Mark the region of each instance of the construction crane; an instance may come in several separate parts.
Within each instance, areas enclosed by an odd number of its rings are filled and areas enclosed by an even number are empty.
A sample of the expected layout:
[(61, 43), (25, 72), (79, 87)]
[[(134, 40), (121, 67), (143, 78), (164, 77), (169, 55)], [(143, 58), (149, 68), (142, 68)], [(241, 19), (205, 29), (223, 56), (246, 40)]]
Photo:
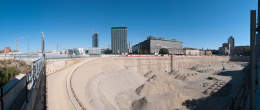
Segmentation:
[(24, 38), (25, 37), (19, 37), (21, 38), (16, 38), (18, 39), (14, 40), (16, 43), (16, 51), (18, 51), (18, 41)]

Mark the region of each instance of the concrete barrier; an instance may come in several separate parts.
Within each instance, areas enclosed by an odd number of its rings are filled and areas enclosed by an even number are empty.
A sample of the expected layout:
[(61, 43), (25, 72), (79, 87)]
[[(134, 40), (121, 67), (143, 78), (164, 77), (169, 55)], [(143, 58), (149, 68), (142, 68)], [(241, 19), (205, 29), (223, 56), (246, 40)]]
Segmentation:
[[(23, 105), (24, 101), (24, 100), (21, 99), (25, 99), (26, 96), (24, 95), (19, 95), (22, 93), (26, 93), (24, 92), (26, 89), (26, 79), (25, 74), (21, 74), (17, 76), (12, 80), (8, 83), (2, 87), (3, 93), (1, 97), (3, 102), (1, 103), (4, 105), (1, 105), (1, 109), (6, 110), (14, 109), (19, 108)], [(17, 106), (14, 106), (15, 105)]]

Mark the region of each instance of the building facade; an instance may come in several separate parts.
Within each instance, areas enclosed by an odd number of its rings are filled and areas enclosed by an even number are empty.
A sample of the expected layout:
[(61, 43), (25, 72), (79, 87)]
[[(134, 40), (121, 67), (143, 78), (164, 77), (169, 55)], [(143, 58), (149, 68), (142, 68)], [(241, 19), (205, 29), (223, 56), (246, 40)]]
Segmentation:
[(90, 49), (86, 49), (88, 50), (88, 54), (91, 55), (101, 55), (101, 48), (88, 48)]
[(201, 51), (197, 49), (191, 48), (184, 48), (183, 51), (184, 51), (184, 55), (198, 56), (201, 55)]
[(128, 53), (132, 53), (132, 42), (129, 42), (128, 51)]
[(235, 55), (235, 47), (236, 49), (235, 44), (235, 40), (233, 36), (231, 36), (228, 38), (228, 42), (227, 43), (223, 43), (221, 48), (220, 46), (219, 49), (219, 54), (224, 55)]
[(162, 38), (152, 37), (154, 36), (149, 36), (146, 41), (140, 42), (140, 43), (133, 46), (132, 49), (133, 53), (140, 54), (159, 54), (160, 49), (164, 48), (168, 49), (169, 53), (172, 54), (183, 54), (183, 42), (175, 40), (167, 40)]
[(251, 50), (250, 51), (250, 46), (235, 46), (234, 51), (234, 55), (243, 56), (250, 56)]
[(11, 48), (10, 47), (6, 47), (3, 49), (3, 53), (7, 53), (12, 52)]
[(224, 43), (223, 42), (222, 47), (219, 48), (219, 54), (224, 55), (230, 55), (230, 44), (228, 43)]
[(230, 54), (233, 55), (234, 54), (235, 44), (235, 40), (233, 36), (231, 36), (228, 38), (228, 42), (230, 45)]
[(92, 46), (93, 48), (97, 48), (98, 46), (98, 33), (94, 33), (92, 37)]
[(111, 30), (111, 45), (112, 53), (115, 54), (121, 54), (128, 53), (128, 49), (127, 46), (128, 48), (127, 39), (127, 27), (112, 27)]

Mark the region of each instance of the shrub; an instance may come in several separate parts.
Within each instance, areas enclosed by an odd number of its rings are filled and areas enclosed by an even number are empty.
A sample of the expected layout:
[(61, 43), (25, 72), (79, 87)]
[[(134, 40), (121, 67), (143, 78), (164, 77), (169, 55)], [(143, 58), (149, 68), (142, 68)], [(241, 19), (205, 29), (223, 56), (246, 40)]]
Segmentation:
[(169, 53), (168, 49), (164, 48), (162, 48), (159, 50), (159, 54), (169, 54)]
[(211, 76), (208, 77), (209, 80), (212, 80), (217, 79), (215, 77)]
[(2, 86), (11, 80), (17, 75), (22, 72), (27, 71), (25, 70), (29, 69), (30, 66), (26, 64), (26, 63), (22, 61), (12, 60), (3, 60), (1, 61), (0, 62), (0, 86)]

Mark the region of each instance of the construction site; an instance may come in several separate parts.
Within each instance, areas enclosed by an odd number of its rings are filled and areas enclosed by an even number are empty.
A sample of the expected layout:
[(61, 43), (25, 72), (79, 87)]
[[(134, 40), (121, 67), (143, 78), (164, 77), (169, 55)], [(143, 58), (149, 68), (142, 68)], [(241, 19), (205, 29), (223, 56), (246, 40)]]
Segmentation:
[[(44, 47), (54, 43), (51, 40), (52, 29), (47, 30), (49, 36), (46, 40), (45, 34), (41, 31), (41, 40), (38, 39), (34, 46), (38, 45), (37, 51), (29, 51), (29, 41), (27, 47), (27, 52), (23, 52), (21, 40), (26, 40), (25, 37), (15, 37), (15, 40), (5, 40), (12, 43), (16, 46), (5, 46), (0, 52), (0, 110), (108, 110), (260, 110), (260, 100), (259, 82), (260, 76), (260, 7), (260, 0), (258, 0), (258, 11), (254, 10), (250, 10), (250, 35), (250, 41), (245, 42), (246, 45), (235, 45), (235, 38), (231, 35), (226, 42), (220, 41), (221, 37), (212, 41), (212, 43), (222, 43), (218, 50), (214, 49), (185, 48), (182, 41), (167, 37), (167, 39), (150, 35), (147, 39), (138, 43), (133, 46), (131, 40), (128, 44), (128, 27), (123, 25), (118, 27), (113, 24), (109, 24), (104, 30), (108, 31), (107, 27), (111, 27), (111, 39), (101, 39), (102, 43), (111, 40), (111, 45), (103, 46), (106, 44), (99, 43), (100, 36), (107, 37), (107, 31), (105, 34), (96, 32), (92, 35), (92, 48), (86, 48), (76, 41), (77, 46), (83, 46), (75, 48), (68, 44), (75, 42), (74, 33), (71, 33), (67, 44), (67, 48), (62, 49), (58, 41), (56, 51), (52, 48), (48, 50)], [(188, 42), (194, 42), (198, 39), (196, 46), (202, 42), (211, 44), (205, 38), (192, 39)], [(79, 6), (75, 5), (71, 9), (78, 7), (88, 7), (89, 3), (85, 2), (84, 6)], [(193, 25), (196, 27), (188, 31), (193, 34), (192, 30), (200, 26)], [(188, 26), (194, 26), (184, 19)], [(66, 8), (72, 4), (69, 3), (62, 8)], [(151, 32), (139, 32), (147, 35)], [(189, 15), (190, 10), (189, 8), (185, 14)], [(74, 26), (70, 26), (77, 30), (82, 31)], [(202, 15), (210, 16), (201, 11)], [(55, 6), (61, 5), (59, 1)], [(55, 16), (57, 12), (49, 15)], [(97, 2), (98, 6), (104, 7)], [(181, 11), (186, 8), (180, 7)], [(130, 4), (128, 8), (133, 9)], [(170, 4), (168, 8), (174, 7)], [(64, 36), (58, 34), (65, 40)], [(207, 5), (213, 4), (210, 1)], [(155, 12), (150, 10), (152, 15)], [(71, 11), (73, 14), (78, 11)], [(89, 18), (79, 16), (79, 18)], [(158, 17), (155, 22), (159, 22)], [(185, 32), (187, 27), (181, 24), (185, 28)], [(159, 26), (149, 26), (152, 27), (161, 27)], [(144, 8), (142, 4), (140, 9)], [(160, 23), (165, 20), (161, 19)], [(223, 1), (221, 5), (227, 1)], [(232, 12), (240, 12), (236, 10)], [(170, 32), (172, 28), (168, 28)]]
[(107, 56), (103, 57), (93, 57), (83, 59), (57, 60), (51, 60), (47, 61), (47, 105), (50, 110), (58, 109), (67, 110), (75, 109), (96, 110), (188, 110), (192, 109), (207, 110), (218, 110), (229, 109), (233, 102), (232, 101), (240, 88), (243, 85), (245, 72), (244, 69), (247, 65), (247, 62), (241, 61), (230, 61), (230, 57), (226, 56), (167, 56), (163, 57), (147, 56), (134, 56), (124, 57)]

